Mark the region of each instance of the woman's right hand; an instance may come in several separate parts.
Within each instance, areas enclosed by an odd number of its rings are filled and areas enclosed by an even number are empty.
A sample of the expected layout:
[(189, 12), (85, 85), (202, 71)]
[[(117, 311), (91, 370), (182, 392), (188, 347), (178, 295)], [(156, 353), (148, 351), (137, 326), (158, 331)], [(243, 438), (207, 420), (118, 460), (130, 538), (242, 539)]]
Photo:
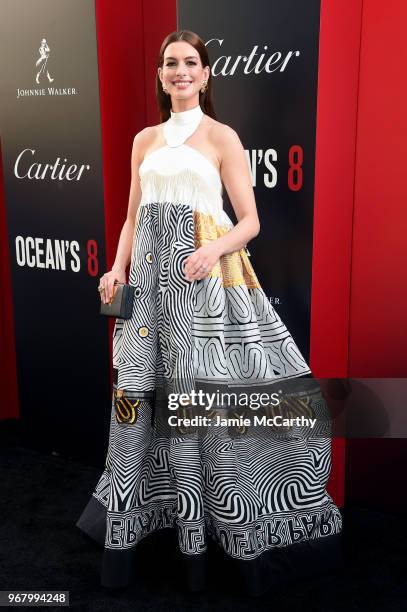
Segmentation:
[(99, 287), (101, 302), (108, 303), (112, 299), (113, 295), (113, 290), (114, 284), (116, 280), (121, 283), (126, 283), (126, 273), (124, 269), (116, 270), (112, 270), (106, 273), (100, 278)]

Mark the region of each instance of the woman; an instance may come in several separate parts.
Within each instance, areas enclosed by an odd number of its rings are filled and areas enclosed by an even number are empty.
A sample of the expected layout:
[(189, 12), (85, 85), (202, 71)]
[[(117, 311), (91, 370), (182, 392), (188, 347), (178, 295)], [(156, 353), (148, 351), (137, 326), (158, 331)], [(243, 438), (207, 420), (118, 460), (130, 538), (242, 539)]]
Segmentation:
[[(330, 469), (330, 442), (322, 394), (293, 338), (266, 297), (250, 263), (245, 245), (258, 234), (260, 228), (248, 165), (240, 139), (232, 128), (216, 120), (211, 97), (211, 72), (205, 45), (193, 31), (171, 33), (160, 47), (156, 91), (162, 122), (135, 135), (132, 154), (132, 178), (127, 218), (122, 229), (114, 266), (100, 279), (101, 300), (106, 302), (112, 299), (115, 281), (126, 282), (126, 267), (130, 261), (129, 284), (136, 287), (132, 319), (116, 320), (113, 337), (114, 388), (108, 453), (104, 471), (77, 525), (104, 546), (101, 584), (110, 587), (124, 586), (134, 579), (138, 541), (161, 528), (175, 528), (185, 581), (190, 590), (201, 590), (206, 584), (208, 542), (216, 542), (228, 563), (234, 564), (248, 593), (256, 595), (268, 589), (284, 571), (300, 575), (300, 565), (313, 566), (315, 571), (337, 564), (342, 521), (340, 513), (325, 489)], [(270, 393), (258, 416), (317, 415), (320, 434), (311, 435), (301, 426), (258, 426), (241, 418), (253, 417), (260, 390)], [(235, 226), (222, 208), (222, 183), (226, 188), (238, 220)], [(250, 396), (249, 404), (241, 403), (242, 395)], [(218, 391), (231, 393), (222, 398)]]

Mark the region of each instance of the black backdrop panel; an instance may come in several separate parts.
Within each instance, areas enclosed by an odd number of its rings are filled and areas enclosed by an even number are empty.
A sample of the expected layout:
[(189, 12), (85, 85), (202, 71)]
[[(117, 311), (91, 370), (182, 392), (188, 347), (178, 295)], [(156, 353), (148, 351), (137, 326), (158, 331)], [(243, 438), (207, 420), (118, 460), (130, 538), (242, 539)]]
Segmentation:
[[(198, 33), (207, 45), (214, 79), (214, 104), (218, 120), (233, 127), (239, 134), (250, 164), (262, 231), (249, 245), (253, 265), (265, 292), (292, 334), (305, 358), (309, 360), (310, 318), (316, 116), (320, 4), (320, 0), (209, 0), (205, 1), (177, 0), (177, 29), (189, 29)], [(225, 193), (225, 211), (237, 222), (230, 203)]]
[(105, 238), (97, 52), (94, 4), (93, 0), (1, 0), (0, 51), (2, 94), (0, 99), (2, 144), (10, 254), (11, 258), (17, 364), (21, 416), (32, 442), (73, 456), (92, 455), (95, 449), (100, 453), (109, 415), (110, 393), (107, 319), (99, 315), (98, 279), (105, 270)]

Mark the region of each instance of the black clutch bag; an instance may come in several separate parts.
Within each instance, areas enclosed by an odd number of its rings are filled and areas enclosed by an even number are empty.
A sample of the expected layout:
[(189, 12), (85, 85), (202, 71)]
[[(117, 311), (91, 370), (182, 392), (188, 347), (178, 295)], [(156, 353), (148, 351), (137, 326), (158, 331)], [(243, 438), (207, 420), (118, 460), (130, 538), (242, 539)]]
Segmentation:
[(107, 303), (101, 302), (100, 314), (113, 317), (125, 319), (131, 318), (132, 314), (134, 297), (135, 287), (128, 284), (122, 283), (115, 281), (113, 290), (114, 294), (112, 300)]

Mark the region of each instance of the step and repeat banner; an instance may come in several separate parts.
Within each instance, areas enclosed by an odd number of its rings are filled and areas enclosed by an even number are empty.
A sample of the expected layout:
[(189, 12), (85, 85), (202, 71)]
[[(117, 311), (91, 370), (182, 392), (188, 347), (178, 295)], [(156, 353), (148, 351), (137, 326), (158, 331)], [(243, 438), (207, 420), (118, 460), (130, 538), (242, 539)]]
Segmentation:
[[(111, 402), (108, 320), (99, 315), (100, 300), (97, 288), (99, 277), (106, 271), (102, 160), (95, 12), (94, 0), (1, 0), (0, 38), (2, 89), (0, 100), (1, 130), (6, 206), (11, 264), (20, 414), (34, 443), (68, 455), (104, 458)], [(249, 244), (253, 264), (267, 296), (288, 327), (305, 358), (309, 359), (310, 312), (316, 116), (320, 0), (207, 1), (177, 0), (177, 28), (195, 30), (207, 44), (214, 80), (214, 101), (218, 119), (237, 130), (246, 152), (261, 222), (261, 234)], [(225, 209), (235, 221), (233, 210), (225, 192)]]
[[(311, 279), (312, 261), (314, 182), (320, 7), (320, 0), (255, 0), (209, 0), (205, 2), (177, 0), (177, 25), (179, 30), (188, 29), (197, 32), (206, 44), (212, 69), (214, 89), (214, 105), (218, 120), (231, 126), (237, 131), (247, 154), (261, 225), (261, 232), (249, 245), (253, 265), (266, 294), (292, 334), (304, 357), (309, 360)], [(225, 211), (236, 221), (231, 205), (225, 192)]]
[(1, 96), (0, 100), (1, 130), (6, 206), (11, 264), (20, 413), (24, 428), (32, 443), (67, 455), (102, 454), (110, 403), (109, 352), (107, 319), (99, 315), (100, 300), (97, 287), (100, 276), (106, 269), (98, 71), (94, 0), (2, 0), (0, 27)]

